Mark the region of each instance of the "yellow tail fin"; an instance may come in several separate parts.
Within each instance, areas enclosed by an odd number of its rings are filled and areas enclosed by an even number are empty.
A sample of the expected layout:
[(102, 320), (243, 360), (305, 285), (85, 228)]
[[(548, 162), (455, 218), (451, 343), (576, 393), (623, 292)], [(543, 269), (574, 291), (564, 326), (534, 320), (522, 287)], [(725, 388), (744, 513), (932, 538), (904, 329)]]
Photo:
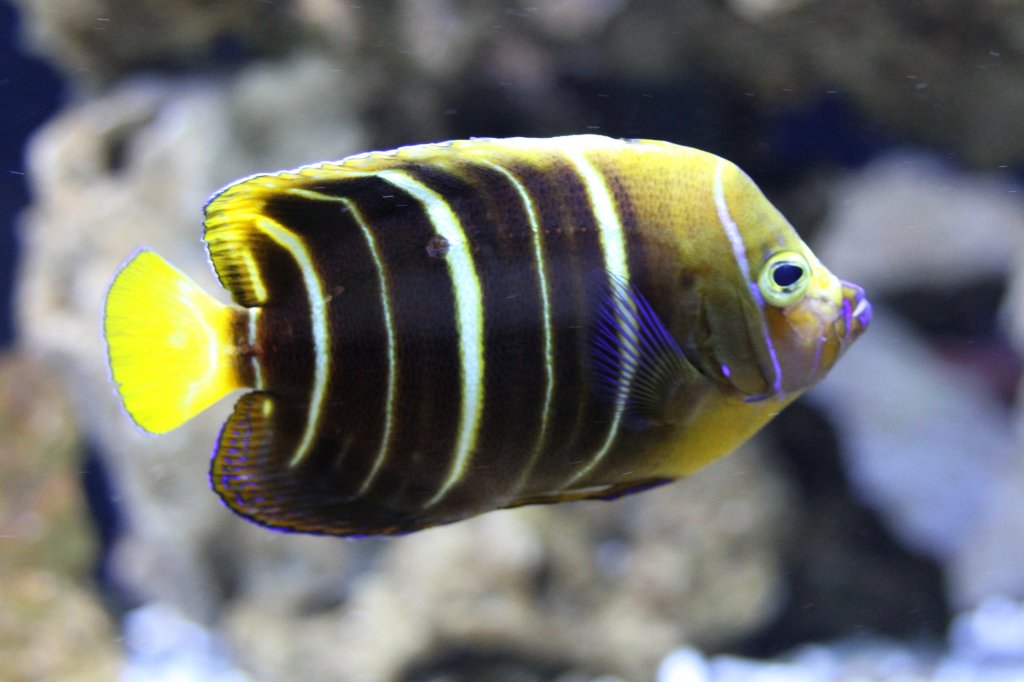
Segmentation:
[(111, 372), (127, 412), (141, 428), (153, 433), (163, 433), (179, 426), (235, 389), (245, 386), (239, 370), (234, 332), (236, 317), (245, 313), (220, 303), (200, 288), (188, 277), (152, 251), (142, 251), (121, 268), (107, 293), (104, 326)]

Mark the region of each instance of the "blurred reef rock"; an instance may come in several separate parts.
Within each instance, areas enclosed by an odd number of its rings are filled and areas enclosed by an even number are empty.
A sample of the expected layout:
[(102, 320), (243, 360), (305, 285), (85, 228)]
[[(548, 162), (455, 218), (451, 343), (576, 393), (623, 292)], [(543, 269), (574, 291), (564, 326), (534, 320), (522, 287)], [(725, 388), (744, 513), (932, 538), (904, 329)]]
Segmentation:
[(201, 0), (141, 0), (130, 2), (115, 0), (81, 0), (71, 3), (60, 0), (13, 0), (21, 9), (27, 25), (27, 40), (38, 53), (49, 58), (66, 72), (72, 80), (94, 85), (111, 82), (140, 69), (171, 64), (196, 64), (234, 46), (239, 50), (263, 51), (282, 44), (286, 31), (285, 3), (232, 0), (213, 2)]
[(0, 355), (0, 606), (0, 658), (3, 662), (0, 678), (18, 680), (67, 680), (71, 682), (101, 682), (115, 677), (121, 660), (114, 626), (92, 584), (91, 566), (95, 559), (95, 530), (90, 526), (79, 476), (83, 451), (76, 420), (61, 383), (51, 368), (23, 353), (7, 351)]
[(427, 665), (453, 651), (503, 651), (576, 669), (613, 672), (627, 679), (647, 679), (671, 642), (688, 641), (715, 648), (742, 632), (754, 631), (779, 604), (777, 551), (787, 516), (785, 490), (755, 452), (742, 452), (702, 481), (694, 480), (612, 505), (592, 504), (504, 511), (380, 544), (375, 570), (355, 575), (340, 606), (326, 610), (292, 602), (284, 611), (267, 609), (262, 594), (250, 594), (227, 606), (226, 627), (242, 660), (248, 661), (261, 679), (280, 679), (283, 670), (307, 679), (398, 680), (407, 668)]
[(892, 680), (950, 682), (1016, 682), (1024, 677), (1024, 604), (1003, 598), (989, 598), (976, 608), (959, 616), (952, 625), (947, 649), (943, 651), (926, 644), (907, 645), (889, 640), (867, 637), (853, 638), (825, 645), (807, 645), (789, 653), (780, 660), (767, 662), (726, 655), (707, 657), (693, 649), (679, 649), (665, 658), (659, 668), (656, 682), (821, 682), (833, 680), (882, 681)]
[[(338, 157), (369, 145), (367, 134), (345, 106), (345, 78), (316, 57), (299, 57), (286, 63), (257, 63), (226, 83), (167, 78), (130, 81), (69, 109), (37, 134), (28, 153), (36, 201), (24, 218), (24, 254), (20, 308), (23, 344), (61, 369), (90, 438), (107, 459), (125, 526), (110, 560), (117, 587), (134, 604), (167, 603), (198, 624), (221, 622), (231, 647), (262, 680), (329, 680), (345, 669), (349, 679), (394, 679), (405, 668), (449, 646), (470, 648), (492, 642), (567, 662), (613, 670), (637, 679), (650, 675), (663, 653), (683, 640), (716, 647), (763, 624), (780, 600), (778, 557), (788, 518), (786, 486), (755, 451), (739, 454), (695, 481), (611, 505), (597, 504), (506, 512), (401, 539), (355, 542), (274, 534), (237, 519), (221, 506), (206, 481), (208, 451), (230, 405), (221, 405), (176, 432), (157, 438), (140, 434), (123, 413), (108, 382), (99, 324), (105, 287), (120, 262), (138, 245), (150, 246), (178, 264), (211, 291), (219, 291), (200, 244), (200, 207), (209, 190), (254, 169), (284, 167), (324, 156), (324, 139), (338, 145), (326, 155)], [(317, 101), (287, 126), (271, 125), (274, 107), (256, 105), (275, 92), (286, 102)], [(341, 93), (333, 107), (323, 92)]]
[(883, 0), (692, 0), (681, 4), (654, 0), (554, 0), (542, 3), (439, 0), (381, 0), (359, 3), (336, 0), (282, 0), (275, 2), (176, 0), (115, 1), (14, 0), (27, 17), (27, 43), (62, 67), (73, 80), (91, 87), (103, 86), (144, 69), (206, 69), (227, 62), (310, 49), (338, 58), (339, 69), (362, 72), (390, 91), (379, 96), (409, 106), (404, 123), (418, 122), (409, 132), (441, 134), (439, 122), (416, 121), (442, 93), (466, 99), (469, 89), (496, 81), (525, 130), (569, 123), (566, 114), (580, 104), (564, 99), (555, 87), (559, 78), (651, 84), (712, 79), (748, 98), (748, 105), (763, 114), (797, 107), (828, 92), (854, 102), (864, 115), (905, 139), (948, 147), (975, 165), (1006, 163), (1024, 155), (1024, 67), (1024, 4), (1002, 0), (952, 0), (894, 3)]
[[(959, 608), (976, 606), (990, 594), (1024, 595), (1024, 440), (1005, 401), (1016, 399), (1012, 390), (1020, 380), (1020, 354), (1014, 353), (1008, 332), (1015, 328), (1020, 298), (988, 295), (991, 288), (1013, 293), (1008, 283), (1024, 252), (1024, 198), (1017, 183), (997, 174), (969, 174), (939, 165), (933, 158), (899, 153), (875, 161), (835, 186), (834, 209), (823, 230), (819, 253), (825, 262), (871, 291), (879, 305), (875, 327), (813, 394), (829, 404), (844, 443), (851, 484), (869, 504), (880, 510), (898, 537), (914, 550), (939, 560), (945, 567), (951, 604)], [(1000, 326), (1000, 304), (1009, 310)]]
[[(1018, 624), (1024, 591), (1024, 433), (1024, 202), (1008, 169), (1024, 159), (1024, 4), (995, 0), (890, 3), (848, 0), (556, 0), (541, 3), (441, 0), (218, 2), (14, 0), (24, 13), (26, 45), (60, 65), (76, 92), (62, 113), (38, 131), (27, 152), (34, 203), (22, 218), (18, 369), (0, 363), (4, 389), (23, 387), (43, 401), (5, 427), (18, 435), (3, 440), (20, 470), (3, 479), (4, 538), (25, 560), (3, 584), (20, 622), (38, 622), (56, 677), (81, 655), (93, 656), (97, 672), (119, 666), (110, 625), (81, 575), (93, 547), (71, 510), (73, 477), (84, 440), (94, 446), (109, 473), (120, 533), (105, 560), (126, 636), (124, 679), (155, 679), (156, 672), (258, 682), (296, 679), (410, 682), (500, 678), (495, 670), (528, 670), (538, 680), (820, 680), (893, 677), (955, 679), (1020, 661), (1017, 649), (999, 659), (986, 633)], [(239, 177), (376, 148), (462, 136), (585, 132), (663, 137), (727, 154), (759, 178), (781, 141), (761, 135), (775, 122), (823, 100), (842, 102), (877, 139), (931, 145), (938, 152), (882, 154), (853, 171), (823, 163), (767, 178), (799, 210), (790, 216), (832, 270), (865, 286), (876, 305), (878, 321), (806, 403), (786, 413), (767, 436), (682, 483), (616, 502), (512, 510), (409, 536), (353, 542), (272, 533), (234, 518), (207, 487), (208, 451), (231, 405), (219, 405), (173, 433), (156, 438), (141, 434), (123, 413), (108, 382), (100, 320), (104, 291), (118, 265), (141, 245), (162, 253), (211, 292), (220, 292), (201, 244), (201, 204), (214, 190)], [(38, 651), (0, 614), (0, 648), (27, 658)], [(743, 644), (749, 651), (783, 656), (768, 663), (722, 654)], [(52, 567), (40, 552), (56, 544), (75, 567)], [(824, 643), (800, 649), (779, 633), (800, 633)], [(912, 649), (888, 637), (917, 635), (926, 643)], [(825, 148), (834, 142), (811, 136), (801, 144)], [(945, 640), (946, 610), (960, 614)], [(879, 639), (851, 640), (864, 630), (879, 631)], [(43, 477), (21, 487), (27, 471)]]
[[(201, 241), (201, 207), (210, 190), (257, 168), (293, 165), (324, 154), (323, 140), (333, 141), (338, 157), (365, 144), (363, 131), (347, 112), (342, 94), (333, 99), (323, 93), (345, 93), (337, 74), (315, 58), (251, 68), (225, 86), (191, 80), (135, 80), (67, 111), (36, 136), (28, 152), (36, 201), (24, 218), (24, 252), (20, 305), (22, 343), (60, 367), (91, 438), (107, 458), (127, 530), (114, 552), (113, 565), (135, 598), (145, 601), (156, 598), (181, 605), (189, 615), (211, 619), (218, 611), (223, 586), (213, 563), (236, 522), (210, 493), (206, 479), (210, 447), (229, 406), (224, 405), (164, 439), (142, 435), (123, 414), (109, 384), (99, 323), (104, 291), (119, 263), (142, 244), (161, 252), (213, 292), (221, 289), (207, 263)], [(291, 117), (294, 127), (270, 127), (274, 108), (252, 105), (270, 92), (286, 92), (285, 101), (317, 101)], [(328, 562), (344, 554), (344, 544), (334, 543), (306, 553), (305, 563), (312, 565), (319, 554)]]

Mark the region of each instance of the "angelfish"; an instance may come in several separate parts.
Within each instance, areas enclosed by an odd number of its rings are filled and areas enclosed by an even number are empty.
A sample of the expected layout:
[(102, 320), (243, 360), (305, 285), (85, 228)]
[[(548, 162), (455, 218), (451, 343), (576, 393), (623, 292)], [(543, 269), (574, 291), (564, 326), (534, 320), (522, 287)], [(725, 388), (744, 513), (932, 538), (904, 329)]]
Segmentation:
[(259, 524), (280, 530), (337, 535), (396, 534), (448, 523), (499, 508), (591, 498), (609, 499), (678, 479), (738, 447), (827, 372), (870, 322), (871, 308), (861, 287), (839, 280), (817, 258), (744, 172), (716, 155), (664, 142), (584, 135), (541, 139), (476, 139), (406, 147), (245, 178), (217, 192), (205, 206), (205, 240), (213, 266), (234, 304), (222, 304), (152, 251), (140, 251), (117, 273), (107, 296), (104, 322), (111, 372), (128, 415), (146, 432), (166, 433), (239, 388), (244, 390), (217, 440), (210, 472), (211, 485), (230, 509)]

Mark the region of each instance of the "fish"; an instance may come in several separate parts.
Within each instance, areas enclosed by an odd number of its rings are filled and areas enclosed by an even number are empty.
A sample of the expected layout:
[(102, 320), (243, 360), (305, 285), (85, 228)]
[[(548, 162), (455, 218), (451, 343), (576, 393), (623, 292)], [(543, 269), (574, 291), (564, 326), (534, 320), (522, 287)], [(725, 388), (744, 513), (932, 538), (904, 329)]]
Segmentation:
[(275, 530), (352, 537), (402, 534), (457, 521), (496, 509), (588, 499), (610, 500), (683, 478), (739, 447), (825, 374), (869, 325), (872, 309), (862, 288), (833, 276), (743, 170), (715, 154), (662, 141), (575, 135), (550, 138), (474, 138), (371, 152), (242, 179), (216, 192), (204, 206), (204, 240), (213, 268), (232, 301), (224, 304), (154, 252), (142, 248), (115, 275), (107, 295), (103, 319), (110, 373), (127, 415), (147, 433), (169, 432), (230, 394), (243, 390), (215, 443), (209, 472), (211, 486), (231, 511)]

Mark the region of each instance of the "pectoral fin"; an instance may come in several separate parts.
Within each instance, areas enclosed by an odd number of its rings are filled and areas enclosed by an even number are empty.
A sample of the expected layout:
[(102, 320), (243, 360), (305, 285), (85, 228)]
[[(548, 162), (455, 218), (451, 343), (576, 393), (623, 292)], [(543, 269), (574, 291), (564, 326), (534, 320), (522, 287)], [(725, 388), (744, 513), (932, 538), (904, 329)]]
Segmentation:
[(629, 282), (609, 273), (607, 290), (602, 299), (602, 304), (592, 341), (592, 359), (597, 393), (612, 405), (624, 400), (624, 427), (632, 429), (649, 428), (676, 422), (686, 413), (685, 402), (696, 404), (702, 377), (689, 362), (671, 334), (641, 292)]

